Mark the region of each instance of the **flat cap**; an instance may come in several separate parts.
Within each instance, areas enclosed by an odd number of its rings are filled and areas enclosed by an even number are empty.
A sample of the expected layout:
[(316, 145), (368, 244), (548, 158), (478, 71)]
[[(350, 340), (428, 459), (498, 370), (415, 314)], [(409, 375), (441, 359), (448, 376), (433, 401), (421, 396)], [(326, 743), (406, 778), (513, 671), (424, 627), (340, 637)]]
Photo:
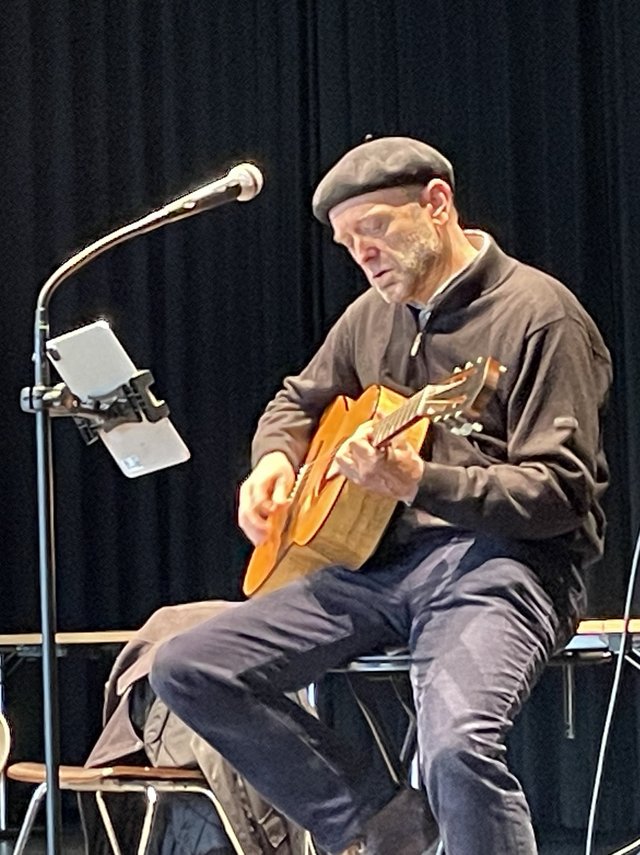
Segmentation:
[(365, 142), (348, 151), (326, 174), (317, 186), (312, 202), (313, 213), (322, 223), (329, 223), (328, 214), (333, 207), (350, 198), (379, 189), (417, 183), (426, 183), (434, 177), (439, 177), (447, 181), (454, 188), (454, 175), (451, 163), (436, 149), (421, 141), (406, 137), (382, 137)]

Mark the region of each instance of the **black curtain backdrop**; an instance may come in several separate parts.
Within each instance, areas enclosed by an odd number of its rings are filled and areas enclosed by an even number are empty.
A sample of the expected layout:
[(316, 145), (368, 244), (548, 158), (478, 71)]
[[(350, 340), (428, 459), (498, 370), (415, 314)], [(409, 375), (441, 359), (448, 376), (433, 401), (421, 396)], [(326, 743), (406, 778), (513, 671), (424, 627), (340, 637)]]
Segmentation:
[[(640, 124), (640, 24), (633, 0), (206, 0), (49, 0), (13, 0), (0, 9), (2, 310), (0, 321), (3, 390), (0, 631), (11, 632), (38, 628), (34, 421), (18, 409), (18, 388), (31, 383), (32, 318), (37, 292), (48, 275), (79, 247), (248, 158), (260, 163), (267, 180), (258, 199), (204, 214), (118, 247), (63, 285), (52, 305), (53, 334), (107, 316), (137, 365), (151, 369), (193, 456), (188, 464), (137, 480), (124, 479), (103, 448), (83, 446), (72, 423), (55, 423), (59, 624), (65, 630), (135, 627), (160, 605), (214, 597), (236, 599), (249, 549), (234, 524), (237, 485), (248, 471), (250, 438), (258, 415), (285, 373), (299, 368), (318, 345), (331, 322), (366, 284), (310, 214), (310, 197), (320, 173), (366, 134), (410, 134), (430, 141), (449, 155), (458, 171), (458, 202), (466, 224), (486, 227), (509, 253), (557, 275), (576, 293), (597, 321), (614, 355), (616, 377), (606, 432), (613, 483), (608, 495), (609, 533), (606, 559), (588, 576), (591, 615), (620, 614), (640, 509), (640, 371), (637, 365), (640, 263), (635, 237), (640, 217), (638, 147)], [(82, 755), (81, 725), (97, 706), (95, 668), (86, 668), (87, 694), (63, 687), (67, 753)], [(558, 802), (543, 816), (576, 828), (584, 821), (586, 784), (571, 818)], [(587, 721), (597, 722), (607, 679), (582, 692)], [(623, 795), (608, 824), (615, 828), (617, 811), (640, 822), (640, 805)], [(34, 696), (23, 702), (16, 686), (12, 701), (25, 720), (36, 696), (36, 678), (23, 676)], [(598, 735), (595, 723), (582, 753), (591, 763)]]

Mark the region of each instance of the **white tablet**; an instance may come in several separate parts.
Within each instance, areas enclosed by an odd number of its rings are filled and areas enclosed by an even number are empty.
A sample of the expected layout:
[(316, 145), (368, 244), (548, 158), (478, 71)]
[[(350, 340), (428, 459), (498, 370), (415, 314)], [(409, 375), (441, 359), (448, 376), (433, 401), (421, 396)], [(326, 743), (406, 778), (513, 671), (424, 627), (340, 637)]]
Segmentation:
[[(117, 390), (137, 373), (137, 369), (106, 321), (100, 320), (49, 340), (46, 346), (49, 359), (68, 388), (85, 405), (91, 406), (97, 398), (106, 405), (117, 399)], [(142, 420), (118, 425), (110, 430), (98, 429), (98, 434), (126, 477), (136, 477), (186, 461), (190, 456), (189, 450), (168, 418), (152, 422), (142, 415)]]

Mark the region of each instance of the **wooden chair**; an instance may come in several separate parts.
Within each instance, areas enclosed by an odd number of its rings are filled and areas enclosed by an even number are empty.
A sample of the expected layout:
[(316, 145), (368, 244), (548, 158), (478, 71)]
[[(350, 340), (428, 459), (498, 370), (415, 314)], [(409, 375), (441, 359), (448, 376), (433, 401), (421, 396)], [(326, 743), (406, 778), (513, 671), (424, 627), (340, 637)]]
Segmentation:
[[(60, 766), (59, 771), (59, 789), (77, 792), (90, 792), (95, 794), (96, 802), (113, 855), (123, 855), (103, 795), (107, 793), (140, 793), (145, 796), (146, 806), (136, 855), (144, 855), (149, 841), (158, 797), (165, 793), (188, 793), (200, 795), (208, 799), (220, 818), (236, 854), (243, 855), (243, 850), (219, 803), (201, 772), (195, 769), (162, 768), (120, 765), (111, 767), (89, 768), (74, 766)], [(20, 762), (11, 765), (7, 770), (7, 777), (12, 780), (37, 785), (30, 802), (13, 851), (13, 855), (24, 855), (38, 810), (47, 790), (46, 771), (44, 763)]]

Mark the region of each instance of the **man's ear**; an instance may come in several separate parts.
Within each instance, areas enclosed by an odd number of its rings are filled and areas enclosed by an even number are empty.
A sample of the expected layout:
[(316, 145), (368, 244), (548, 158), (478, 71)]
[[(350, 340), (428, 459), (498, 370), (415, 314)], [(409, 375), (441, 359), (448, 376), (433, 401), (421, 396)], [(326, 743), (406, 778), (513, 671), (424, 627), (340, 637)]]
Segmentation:
[(449, 219), (452, 205), (453, 195), (450, 185), (442, 179), (438, 178), (433, 178), (422, 189), (420, 195), (420, 203), (422, 207), (430, 206), (432, 219), (437, 224), (444, 225)]

